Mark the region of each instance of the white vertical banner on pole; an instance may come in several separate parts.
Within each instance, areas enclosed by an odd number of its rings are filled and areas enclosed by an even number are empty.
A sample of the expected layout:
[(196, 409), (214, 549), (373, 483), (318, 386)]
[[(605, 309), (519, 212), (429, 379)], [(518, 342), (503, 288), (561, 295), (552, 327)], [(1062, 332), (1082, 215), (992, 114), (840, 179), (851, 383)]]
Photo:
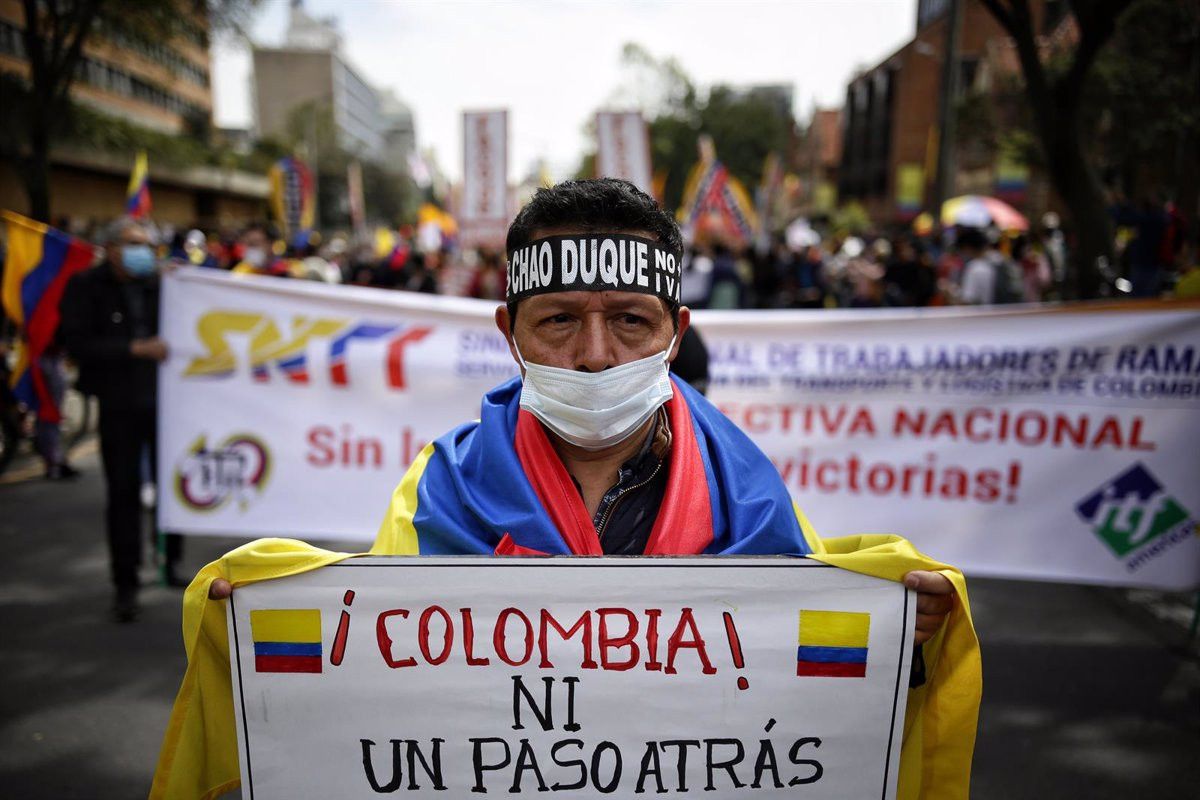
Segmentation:
[(645, 192), (651, 193), (652, 183), (652, 173), (647, 126), (640, 112), (598, 112), (596, 120), (597, 142), (596, 177), (610, 177), (628, 180)]
[(508, 195), (508, 169), (507, 148), (508, 118), (506, 110), (479, 112), (464, 112), (464, 150), (462, 199), (460, 209), (460, 237), (463, 245), (470, 246), (502, 247), (509, 222)]

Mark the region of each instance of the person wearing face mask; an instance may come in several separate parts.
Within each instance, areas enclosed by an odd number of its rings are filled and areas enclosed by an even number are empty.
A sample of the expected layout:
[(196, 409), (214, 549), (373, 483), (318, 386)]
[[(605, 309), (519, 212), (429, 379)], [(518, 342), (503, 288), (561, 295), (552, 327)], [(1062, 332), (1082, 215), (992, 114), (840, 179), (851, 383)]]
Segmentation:
[[(961, 572), (920, 555), (898, 536), (818, 537), (791, 499), (777, 470), (749, 438), (696, 390), (667, 372), (690, 325), (690, 310), (680, 304), (681, 238), (678, 226), (653, 199), (624, 180), (571, 181), (538, 191), (509, 227), (506, 303), (495, 310), (495, 322), (522, 373), (484, 395), (479, 419), (456, 428), (421, 450), (394, 493), (370, 553), (377, 555), (808, 555), (836, 566), (900, 582), (918, 592), (914, 666), (900, 762), (900, 797), (966, 798), (981, 686), (979, 655)], [(201, 570), (185, 597), (184, 624), (191, 659), (165, 739), (151, 797), (196, 796), (237, 781), (237, 757), (222, 602), (232, 594), (232, 585), (302, 572), (346, 557), (291, 540), (269, 539), (244, 546)]]
[[(80, 391), (98, 396), (100, 445), (106, 484), (106, 524), (115, 597), (112, 611), (117, 621), (132, 622), (138, 615), (139, 568), (145, 536), (140, 494), (144, 458), (150, 460), (152, 476), (156, 445), (157, 364), (168, 356), (166, 344), (158, 335), (159, 288), (158, 262), (149, 230), (137, 221), (125, 219), (113, 224), (103, 237), (105, 256), (103, 263), (71, 277), (60, 305), (62, 343), (78, 364)], [(166, 536), (166, 572), (168, 583), (175, 586), (186, 585), (176, 572), (182, 549), (180, 536)]]
[(243, 231), (239, 239), (241, 250), (241, 260), (232, 269), (233, 274), (272, 275), (286, 277), (289, 273), (289, 265), (287, 261), (276, 256), (273, 249), (274, 240), (268, 227), (261, 223), (251, 223)]

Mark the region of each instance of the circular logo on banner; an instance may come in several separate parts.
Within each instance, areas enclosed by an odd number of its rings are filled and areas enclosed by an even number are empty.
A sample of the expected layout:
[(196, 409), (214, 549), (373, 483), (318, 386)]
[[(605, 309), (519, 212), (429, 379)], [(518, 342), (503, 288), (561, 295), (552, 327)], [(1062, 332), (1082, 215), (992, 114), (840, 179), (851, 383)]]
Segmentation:
[(195, 511), (214, 511), (234, 499), (243, 511), (262, 491), (270, 475), (270, 454), (264, 443), (252, 435), (240, 433), (231, 435), (215, 447), (209, 448), (205, 434), (198, 437), (176, 467), (174, 479), (175, 493), (182, 504)]

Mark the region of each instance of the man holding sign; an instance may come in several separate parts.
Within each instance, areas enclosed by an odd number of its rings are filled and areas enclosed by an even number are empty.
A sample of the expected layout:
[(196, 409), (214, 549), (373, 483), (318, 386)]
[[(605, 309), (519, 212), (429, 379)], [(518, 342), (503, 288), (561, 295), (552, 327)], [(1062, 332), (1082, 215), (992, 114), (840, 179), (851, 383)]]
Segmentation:
[[(966, 797), (979, 696), (979, 657), (960, 573), (922, 556), (896, 536), (866, 536), (822, 541), (812, 531), (769, 460), (735, 425), (685, 383), (671, 381), (667, 368), (689, 323), (689, 310), (679, 304), (682, 240), (676, 224), (651, 198), (623, 180), (572, 181), (539, 191), (509, 227), (507, 303), (496, 310), (496, 321), (523, 373), (484, 396), (480, 420), (461, 426), (424, 448), (400, 483), (371, 551), (374, 555), (806, 555), (841, 568), (902, 582), (918, 593), (915, 644), (924, 644), (929, 681), (914, 675), (900, 762), (900, 797)], [(205, 601), (229, 597), (233, 584), (300, 572), (345, 558), (277, 539), (244, 547), (203, 570), (189, 591), (185, 634), (224, 641), (221, 605)], [(214, 707), (198, 716), (189, 710), (191, 688), (185, 678), (151, 796), (175, 796), (171, 787), (183, 782), (210, 787), (229, 775), (207, 752), (193, 775), (165, 774), (178, 749), (212, 738)], [(227, 650), (206, 664), (193, 651), (188, 675), (228, 670)], [(230, 743), (235, 776), (237, 743)], [(926, 718), (926, 704), (939, 710)]]

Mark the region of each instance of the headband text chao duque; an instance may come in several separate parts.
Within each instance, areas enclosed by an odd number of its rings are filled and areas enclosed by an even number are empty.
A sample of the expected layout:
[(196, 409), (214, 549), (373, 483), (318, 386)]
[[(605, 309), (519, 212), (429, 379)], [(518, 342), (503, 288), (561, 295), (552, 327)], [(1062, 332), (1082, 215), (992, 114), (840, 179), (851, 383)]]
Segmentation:
[(678, 254), (653, 240), (634, 235), (594, 235), (551, 236), (536, 240), (508, 253), (508, 279), (507, 302), (514, 302), (535, 294), (570, 291), (620, 291), (656, 295), (675, 307), (680, 304), (680, 259)]

